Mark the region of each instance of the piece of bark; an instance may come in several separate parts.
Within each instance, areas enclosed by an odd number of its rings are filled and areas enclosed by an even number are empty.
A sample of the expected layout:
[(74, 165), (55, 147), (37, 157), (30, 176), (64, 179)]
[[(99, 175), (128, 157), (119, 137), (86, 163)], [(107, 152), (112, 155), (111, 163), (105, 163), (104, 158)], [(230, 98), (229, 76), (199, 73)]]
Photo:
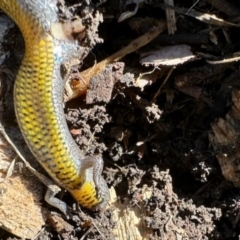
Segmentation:
[[(116, 223), (116, 225), (113, 230), (113, 232), (116, 236), (116, 240), (135, 239), (141, 240), (145, 240), (149, 239), (148, 236), (152, 231), (151, 229), (147, 227), (146, 223), (143, 218), (146, 214), (143, 205), (129, 208), (129, 200), (125, 198), (124, 204), (117, 200), (117, 198), (116, 193), (113, 187), (110, 190), (111, 199), (110, 201), (110, 205), (114, 205), (115, 209), (112, 213), (113, 217), (113, 219)], [(143, 198), (145, 199), (150, 197), (151, 193), (151, 189), (150, 189), (146, 187)]]
[[(15, 175), (7, 179), (0, 183), (1, 194), (0, 199), (0, 222), (1, 228), (3, 228), (9, 232), (23, 239), (34, 239), (43, 226), (45, 221), (40, 204), (36, 202), (36, 191), (38, 191), (34, 181), (28, 181), (31, 179), (24, 179), (20, 174), (13, 174)], [(35, 194), (32, 190), (35, 188)], [(29, 188), (32, 189), (30, 192)]]
[[(28, 170), (24, 169), (18, 170), (17, 166), (12, 163), (15, 156), (16, 158), (16, 154), (11, 147), (6, 141), (2, 135), (0, 135), (0, 187), (1, 191), (0, 198), (0, 226), (9, 232), (23, 239), (34, 239), (38, 233), (41, 229), (45, 222), (45, 212), (41, 206), (40, 201), (43, 195), (43, 186)], [(16, 132), (15, 136), (19, 135)]]
[(240, 115), (240, 89), (233, 89), (232, 93), (232, 97), (233, 105), (230, 111), (226, 114), (225, 119), (221, 118), (211, 124), (212, 130), (209, 134), (209, 138), (210, 142), (213, 146), (213, 147), (216, 152), (216, 156), (219, 162), (222, 172), (222, 173), (226, 180), (231, 181), (235, 187), (240, 187), (240, 121), (239, 123)]

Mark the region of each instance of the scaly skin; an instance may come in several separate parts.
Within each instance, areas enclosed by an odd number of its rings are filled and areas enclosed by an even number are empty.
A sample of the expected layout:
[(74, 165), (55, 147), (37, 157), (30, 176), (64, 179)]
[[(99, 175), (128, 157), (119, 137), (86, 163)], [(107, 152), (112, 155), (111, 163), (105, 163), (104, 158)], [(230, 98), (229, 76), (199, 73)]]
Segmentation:
[[(55, 181), (68, 190), (79, 203), (83, 206), (92, 209), (104, 209), (108, 201), (109, 196), (108, 189), (104, 180), (101, 175), (103, 164), (101, 156), (89, 157), (85, 157), (79, 149), (69, 132), (64, 115), (62, 99), (64, 91), (64, 82), (61, 77), (60, 72), (60, 64), (70, 58), (71, 55), (78, 50), (77, 46), (73, 43), (59, 41), (53, 38), (50, 33), (50, 28), (52, 23), (57, 21), (57, 16), (56, 5), (54, 5), (54, 0), (0, 0), (0, 8), (8, 14), (15, 22), (19, 27), (23, 35), (25, 42), (25, 54), (21, 66), (17, 75), (14, 92), (14, 98), (15, 110), (19, 125), (23, 135), (29, 147), (36, 158)], [(46, 199), (51, 204), (65, 212), (66, 210), (64, 206), (59, 206), (60, 202), (55, 202), (50, 199)]]

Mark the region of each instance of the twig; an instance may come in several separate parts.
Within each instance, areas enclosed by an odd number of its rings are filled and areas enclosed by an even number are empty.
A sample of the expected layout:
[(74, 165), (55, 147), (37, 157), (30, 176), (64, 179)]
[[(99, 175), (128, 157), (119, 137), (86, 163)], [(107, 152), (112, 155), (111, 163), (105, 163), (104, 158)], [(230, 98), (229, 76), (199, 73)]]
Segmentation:
[(73, 91), (71, 96), (67, 96), (67, 101), (72, 100), (70, 99), (76, 98), (84, 94), (86, 91), (90, 81), (91, 77), (95, 76), (105, 68), (107, 64), (110, 64), (120, 60), (120, 59), (144, 46), (150, 42), (166, 29), (166, 22), (164, 21), (160, 21), (159, 26), (155, 27), (151, 29), (146, 33), (134, 40), (129, 44), (125, 47), (120, 50), (97, 64), (94, 68), (90, 68), (80, 73), (81, 77), (85, 81), (80, 81), (74, 86), (72, 88)]

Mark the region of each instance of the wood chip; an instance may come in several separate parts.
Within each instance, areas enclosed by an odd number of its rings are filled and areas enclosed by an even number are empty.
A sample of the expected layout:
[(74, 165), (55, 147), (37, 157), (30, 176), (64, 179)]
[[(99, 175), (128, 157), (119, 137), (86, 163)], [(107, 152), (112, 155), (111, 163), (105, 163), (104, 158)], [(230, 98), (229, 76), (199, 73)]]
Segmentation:
[(43, 216), (41, 212), (41, 207), (35, 203), (33, 194), (28, 190), (28, 185), (32, 183), (25, 181), (19, 176), (14, 176), (1, 183), (0, 184), (0, 188), (1, 192), (0, 197), (0, 221), (1, 227), (13, 234), (24, 239), (33, 239), (41, 229), (44, 223)]
[(232, 92), (232, 100), (234, 104), (229, 112), (224, 119), (221, 118), (211, 124), (212, 131), (209, 135), (209, 139), (214, 148), (216, 152), (220, 167), (221, 167), (222, 173), (226, 180), (231, 181), (236, 187), (240, 187), (240, 147), (239, 149), (240, 144), (240, 140), (239, 136), (240, 130), (240, 125), (239, 121), (240, 115), (240, 90), (234, 89)]
[[(128, 208), (129, 203), (127, 200), (123, 203), (119, 202), (117, 199), (116, 193), (113, 187), (110, 190), (110, 199), (111, 197), (110, 203), (111, 207), (113, 204), (115, 208), (113, 212), (113, 220), (115, 221), (116, 225), (116, 226), (113, 230), (114, 235), (116, 236), (116, 240), (123, 240), (127, 239), (140, 240), (145, 240), (149, 239), (148, 237), (151, 230), (147, 228), (146, 224), (144, 221), (143, 216), (146, 215), (144, 211), (144, 207), (143, 206), (139, 206)], [(146, 187), (146, 190), (143, 198), (145, 199), (150, 197), (151, 195), (151, 189), (150, 189)]]
[[(8, 169), (13, 159), (13, 155), (14, 153), (9, 145), (5, 141), (0, 134), (0, 156), (2, 156), (0, 159), (0, 174), (1, 178), (0, 185), (0, 227), (17, 236), (24, 239), (33, 239), (38, 233), (41, 229), (44, 224), (44, 218), (41, 207), (38, 203), (43, 190), (41, 184), (37, 181), (35, 177), (31, 176), (26, 176), (19, 172), (13, 169), (12, 174), (9, 178), (5, 178), (7, 172), (6, 165)], [(23, 171), (25, 174), (27, 173)]]

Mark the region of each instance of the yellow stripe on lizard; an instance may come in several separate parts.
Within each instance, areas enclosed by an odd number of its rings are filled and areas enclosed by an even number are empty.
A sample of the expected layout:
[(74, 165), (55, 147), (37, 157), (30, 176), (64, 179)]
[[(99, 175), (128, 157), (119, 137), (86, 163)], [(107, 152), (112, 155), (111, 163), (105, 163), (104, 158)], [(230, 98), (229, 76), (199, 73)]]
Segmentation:
[[(25, 42), (25, 52), (23, 60), (16, 78), (14, 93), (14, 100), (15, 110), (19, 125), (23, 135), (29, 147), (36, 158), (48, 173), (58, 184), (67, 189), (82, 206), (92, 209), (104, 209), (109, 199), (109, 195), (107, 186), (101, 175), (102, 171), (103, 163), (101, 156), (86, 157), (82, 153), (69, 132), (64, 115), (62, 99), (64, 91), (64, 83), (60, 73), (60, 66), (63, 61), (70, 58), (72, 54), (77, 52), (78, 48), (76, 44), (71, 42), (64, 42), (53, 38), (50, 32), (51, 24), (58, 21), (55, 0), (0, 0), (0, 8), (13, 19), (20, 29), (23, 35)], [(52, 205), (66, 213), (66, 206), (58, 201), (52, 196), (47, 196), (46, 200)]]

